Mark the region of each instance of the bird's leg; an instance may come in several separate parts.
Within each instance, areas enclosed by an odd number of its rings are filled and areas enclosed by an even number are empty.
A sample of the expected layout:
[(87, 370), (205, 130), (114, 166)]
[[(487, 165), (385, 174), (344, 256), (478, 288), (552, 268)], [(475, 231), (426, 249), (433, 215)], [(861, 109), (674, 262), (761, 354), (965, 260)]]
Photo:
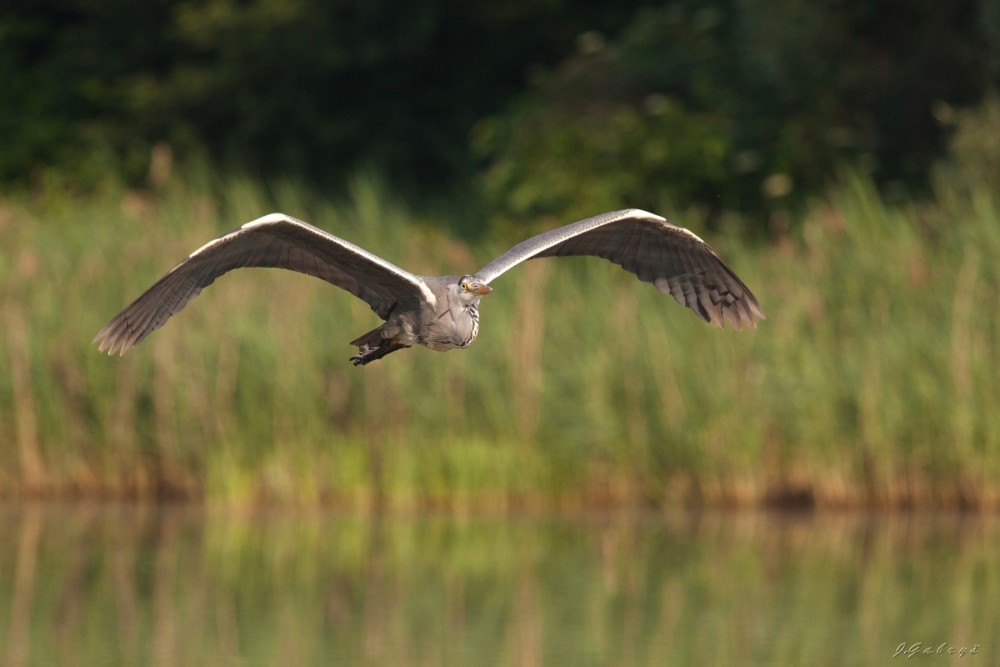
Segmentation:
[(350, 343), (358, 347), (358, 353), (349, 358), (355, 366), (366, 364), (381, 358), (394, 351), (409, 346), (399, 342), (396, 337), (402, 329), (397, 323), (388, 322), (383, 325), (370, 331)]
[(364, 365), (381, 358), (397, 350), (406, 348), (407, 346), (391, 340), (383, 340), (381, 344), (375, 347), (370, 347), (366, 345), (359, 347), (359, 352), (351, 357), (350, 360), (355, 366)]
[(355, 366), (363, 365), (367, 363), (366, 357), (373, 351), (366, 349), (354, 355), (349, 358), (352, 363)]

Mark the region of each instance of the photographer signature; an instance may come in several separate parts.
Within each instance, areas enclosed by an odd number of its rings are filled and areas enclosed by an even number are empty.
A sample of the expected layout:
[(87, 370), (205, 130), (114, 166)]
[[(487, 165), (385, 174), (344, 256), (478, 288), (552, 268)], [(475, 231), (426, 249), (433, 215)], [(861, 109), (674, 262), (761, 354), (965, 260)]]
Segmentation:
[(945, 642), (936, 645), (928, 644), (921, 642), (902, 642), (896, 648), (892, 656), (894, 658), (899, 657), (912, 658), (916, 656), (926, 656), (943, 655), (963, 657), (967, 655), (973, 655), (978, 654), (981, 645), (977, 643), (970, 646), (964, 646), (958, 647)]

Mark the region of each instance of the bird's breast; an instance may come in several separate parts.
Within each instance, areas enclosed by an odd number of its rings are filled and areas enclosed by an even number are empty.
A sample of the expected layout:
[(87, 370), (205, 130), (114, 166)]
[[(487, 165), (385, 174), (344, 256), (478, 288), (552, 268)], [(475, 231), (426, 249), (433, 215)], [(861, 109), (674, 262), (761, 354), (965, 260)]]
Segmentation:
[(421, 343), (427, 347), (440, 351), (456, 348), (464, 348), (471, 344), (478, 335), (479, 327), (479, 311), (474, 305), (466, 308), (449, 309), (438, 315), (428, 325), (425, 329), (425, 334)]
[(467, 309), (467, 313), (471, 321), (471, 329), (459, 347), (465, 347), (471, 344), (478, 335), (479, 329), (479, 314), (477, 306), (472, 305)]

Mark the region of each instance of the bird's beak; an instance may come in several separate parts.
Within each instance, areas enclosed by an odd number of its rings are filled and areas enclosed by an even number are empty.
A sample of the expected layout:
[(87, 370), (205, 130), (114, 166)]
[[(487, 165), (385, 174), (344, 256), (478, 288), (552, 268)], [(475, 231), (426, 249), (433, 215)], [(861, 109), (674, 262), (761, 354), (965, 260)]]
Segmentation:
[(493, 290), (493, 288), (486, 284), (479, 284), (471, 290), (476, 294), (482, 296), (491, 293)]

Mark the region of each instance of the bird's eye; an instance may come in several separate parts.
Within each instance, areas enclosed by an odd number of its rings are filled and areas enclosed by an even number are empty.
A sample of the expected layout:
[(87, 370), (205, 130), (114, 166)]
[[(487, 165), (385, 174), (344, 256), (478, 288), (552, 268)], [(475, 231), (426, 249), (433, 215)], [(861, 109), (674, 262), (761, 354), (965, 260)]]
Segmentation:
[(460, 284), (461, 289), (464, 291), (468, 291), (469, 289), (469, 285), (467, 281), (462, 281)]

